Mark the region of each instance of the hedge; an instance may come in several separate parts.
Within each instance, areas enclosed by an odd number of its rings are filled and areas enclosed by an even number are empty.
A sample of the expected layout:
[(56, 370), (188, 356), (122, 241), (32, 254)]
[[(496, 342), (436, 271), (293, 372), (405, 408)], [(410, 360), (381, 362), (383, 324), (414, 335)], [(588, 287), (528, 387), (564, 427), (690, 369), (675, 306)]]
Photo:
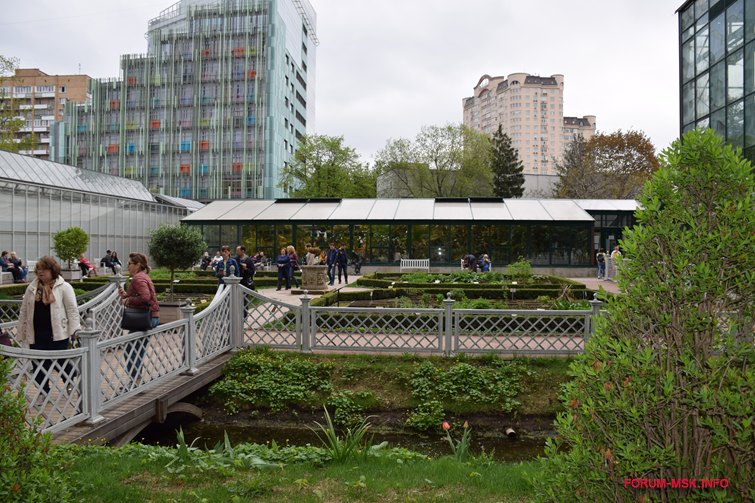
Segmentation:
[[(565, 285), (561, 284), (519, 284), (515, 285), (462, 283), (412, 283), (399, 281), (391, 282), (386, 280), (368, 279), (361, 278), (355, 283), (360, 286), (376, 288), (387, 288), (393, 285), (394, 287), (427, 289), (428, 288), (441, 288), (454, 289), (459, 288), (467, 290), (495, 290), (500, 291), (506, 288), (524, 289), (535, 288), (535, 289), (560, 291)], [(587, 289), (585, 285), (577, 282), (575, 285), (571, 286), (570, 291), (581, 290)]]

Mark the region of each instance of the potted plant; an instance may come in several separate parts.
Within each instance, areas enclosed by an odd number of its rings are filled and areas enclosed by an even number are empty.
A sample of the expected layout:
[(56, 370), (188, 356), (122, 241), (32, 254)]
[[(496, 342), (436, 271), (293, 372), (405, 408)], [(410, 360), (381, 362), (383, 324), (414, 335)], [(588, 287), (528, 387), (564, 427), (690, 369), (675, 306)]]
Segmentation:
[(154, 264), (158, 267), (164, 267), (170, 270), (170, 280), (169, 302), (160, 302), (160, 322), (165, 323), (181, 318), (180, 303), (174, 303), (174, 278), (175, 270), (189, 269), (201, 259), (207, 247), (200, 232), (192, 230), (184, 226), (163, 224), (159, 228), (150, 230), (150, 242), (148, 248), (149, 254)]
[(90, 240), (90, 238), (86, 232), (79, 227), (72, 227), (56, 232), (52, 237), (53, 241), (53, 245), (52, 249), (56, 255), (63, 263), (67, 263), (67, 269), (62, 269), (61, 274), (64, 279), (68, 281), (80, 281), (82, 277), (81, 269), (72, 269), (73, 261), (87, 250)]

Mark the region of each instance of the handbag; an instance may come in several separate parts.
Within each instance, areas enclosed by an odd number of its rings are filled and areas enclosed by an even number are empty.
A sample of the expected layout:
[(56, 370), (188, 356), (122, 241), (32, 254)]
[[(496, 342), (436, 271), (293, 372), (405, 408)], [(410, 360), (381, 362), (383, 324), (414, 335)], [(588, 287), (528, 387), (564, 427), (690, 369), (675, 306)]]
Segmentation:
[[(142, 331), (146, 331), (152, 328), (152, 319), (151, 310), (149, 307), (145, 308), (134, 308), (128, 307), (124, 309), (123, 316), (121, 323), (121, 328), (127, 330)], [(138, 299), (143, 302), (137, 293), (136, 295)]]

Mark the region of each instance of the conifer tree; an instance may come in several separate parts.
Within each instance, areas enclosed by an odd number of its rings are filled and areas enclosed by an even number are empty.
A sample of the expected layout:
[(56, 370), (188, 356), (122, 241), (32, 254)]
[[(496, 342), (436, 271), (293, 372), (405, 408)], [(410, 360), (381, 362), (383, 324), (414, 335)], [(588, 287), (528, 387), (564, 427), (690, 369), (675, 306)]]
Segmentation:
[(506, 198), (517, 198), (522, 197), (524, 190), (524, 184), (523, 165), (518, 156), (518, 151), (511, 146), (511, 139), (507, 134), (503, 133), (500, 125), (491, 140), (491, 170), (493, 174), (493, 191), (496, 196)]

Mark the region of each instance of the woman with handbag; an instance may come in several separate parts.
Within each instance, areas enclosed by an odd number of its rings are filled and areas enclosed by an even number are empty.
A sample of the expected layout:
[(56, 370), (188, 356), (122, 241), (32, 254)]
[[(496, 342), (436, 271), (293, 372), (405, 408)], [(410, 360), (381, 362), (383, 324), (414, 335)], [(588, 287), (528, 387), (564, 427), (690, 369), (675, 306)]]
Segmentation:
[[(156, 296), (154, 285), (148, 275), (151, 269), (148, 265), (147, 258), (143, 253), (130, 253), (127, 267), (128, 272), (132, 277), (126, 292), (120, 285), (118, 290), (122, 300), (122, 304), (128, 309), (124, 313), (123, 328), (130, 329), (129, 333), (148, 330), (156, 327), (159, 323), (159, 306)], [(127, 369), (130, 379), (122, 389), (127, 392), (132, 386), (139, 383), (143, 359), (146, 347), (149, 342), (149, 337), (144, 340), (132, 342), (127, 361)], [(129, 320), (129, 314), (133, 314), (133, 320)], [(149, 318), (149, 326), (147, 326), (147, 318)]]
[[(19, 316), (17, 339), (19, 343), (28, 342), (30, 349), (58, 351), (68, 349), (70, 338), (77, 339), (76, 333), (80, 328), (80, 319), (75, 294), (72, 286), (64, 281), (60, 274), (61, 269), (53, 257), (44, 256), (36, 264), (36, 278), (27, 288), (23, 298)], [(50, 385), (46, 377), (53, 361), (47, 358), (42, 365), (45, 371), (37, 372), (35, 367), (35, 380), (40, 391), (37, 400), (37, 405), (42, 405), (50, 391)], [(64, 359), (59, 359), (57, 366), (59, 370), (57, 382), (65, 383), (65, 389), (69, 394), (73, 391), (74, 369), (70, 364), (66, 364)]]

